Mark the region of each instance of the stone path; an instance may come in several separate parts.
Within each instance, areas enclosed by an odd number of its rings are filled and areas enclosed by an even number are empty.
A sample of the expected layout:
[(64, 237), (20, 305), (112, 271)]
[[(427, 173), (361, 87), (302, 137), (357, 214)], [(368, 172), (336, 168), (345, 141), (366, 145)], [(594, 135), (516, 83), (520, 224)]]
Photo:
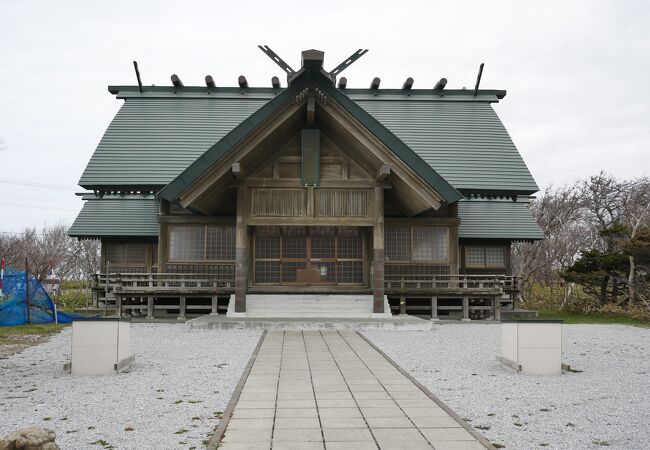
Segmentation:
[(219, 450), (257, 450), (320, 449), (335, 450), (404, 449), (469, 450), (491, 448), (485, 439), (469, 429), (447, 407), (442, 407), (356, 332), (348, 331), (276, 331), (267, 333), (252, 366), (219, 446)]

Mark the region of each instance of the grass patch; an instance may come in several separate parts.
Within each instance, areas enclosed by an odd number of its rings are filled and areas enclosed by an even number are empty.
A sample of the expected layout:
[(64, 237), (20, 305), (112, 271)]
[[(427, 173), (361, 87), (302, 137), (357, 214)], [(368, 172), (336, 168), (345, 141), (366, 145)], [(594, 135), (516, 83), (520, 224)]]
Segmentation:
[(557, 320), (562, 320), (568, 324), (622, 324), (646, 327), (650, 327), (650, 322), (640, 319), (633, 318), (626, 316), (617, 314), (602, 312), (580, 313), (568, 311), (562, 311), (546, 309), (542, 309), (538, 311), (538, 319)]
[(70, 324), (32, 324), (30, 325), (4, 326), (0, 326), (0, 343), (6, 339), (23, 336), (48, 336), (59, 332)]

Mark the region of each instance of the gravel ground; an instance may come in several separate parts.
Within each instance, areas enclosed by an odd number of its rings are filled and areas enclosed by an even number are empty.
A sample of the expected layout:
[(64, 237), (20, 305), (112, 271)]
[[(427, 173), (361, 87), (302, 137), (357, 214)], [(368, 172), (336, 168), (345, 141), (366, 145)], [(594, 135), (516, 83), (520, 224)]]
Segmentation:
[(401, 331), (371, 331), (364, 334), (461, 416), (467, 419), (490, 440), (511, 449), (592, 449), (609, 448), (633, 450), (650, 448), (650, 329), (619, 325), (563, 325), (563, 361), (582, 372), (551, 376), (523, 376), (503, 368), (495, 358), (500, 352), (501, 334), (499, 325), (473, 324), (444, 324), (429, 332)]
[(61, 366), (70, 358), (71, 330), (67, 329), (47, 342), (27, 349), (0, 361), (0, 437), (22, 427), (34, 425), (53, 429), (57, 435), (57, 442), (63, 450), (114, 448), (119, 449), (199, 449), (217, 424), (220, 413), (224, 410), (261, 334), (256, 331), (189, 330), (185, 324), (132, 324), (131, 343), (136, 359), (127, 372), (116, 375), (93, 377), (72, 376), (64, 373)]

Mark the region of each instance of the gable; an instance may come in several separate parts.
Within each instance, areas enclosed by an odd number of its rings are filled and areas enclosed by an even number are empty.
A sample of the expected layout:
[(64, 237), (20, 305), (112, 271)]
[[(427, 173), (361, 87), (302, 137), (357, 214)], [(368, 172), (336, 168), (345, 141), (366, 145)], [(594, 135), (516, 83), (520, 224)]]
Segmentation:
[[(343, 95), (334, 89), (330, 80), (316, 72), (307, 71), (293, 81), (289, 88), (250, 117), (213, 146), (193, 163), (180, 175), (159, 192), (159, 197), (204, 214), (214, 214), (232, 178), (241, 179), (243, 173), (250, 173), (260, 170), (259, 163), (273, 157), (284, 140), (301, 128), (304, 138), (306, 128), (318, 128), (323, 130), (339, 144), (345, 144), (344, 152), (350, 160), (358, 161), (372, 172), (385, 170), (385, 174), (376, 175), (386, 179), (397, 190), (404, 203), (406, 215), (416, 215), (431, 209), (438, 209), (442, 203), (456, 202), (462, 196), (409, 148), (373, 118)], [(304, 179), (305, 153), (302, 158)], [(236, 166), (237, 173), (231, 172)]]
[[(344, 154), (337, 143), (325, 134), (321, 134), (320, 139), (319, 164), (318, 165), (319, 179), (326, 182), (336, 180), (375, 180), (374, 176), (361, 165)], [(302, 179), (302, 155), (299, 135), (294, 135), (280, 149), (275, 157), (268, 160), (258, 169), (249, 176), (252, 180), (269, 180), (273, 179), (298, 181)]]

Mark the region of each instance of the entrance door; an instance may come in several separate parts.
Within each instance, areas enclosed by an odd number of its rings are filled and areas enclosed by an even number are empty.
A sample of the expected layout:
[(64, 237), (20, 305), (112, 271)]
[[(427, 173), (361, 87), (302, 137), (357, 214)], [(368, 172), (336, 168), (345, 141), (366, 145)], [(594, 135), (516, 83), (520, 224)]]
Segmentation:
[(254, 237), (254, 282), (258, 285), (302, 285), (309, 286), (364, 285), (364, 237), (360, 228), (350, 227), (256, 227)]

